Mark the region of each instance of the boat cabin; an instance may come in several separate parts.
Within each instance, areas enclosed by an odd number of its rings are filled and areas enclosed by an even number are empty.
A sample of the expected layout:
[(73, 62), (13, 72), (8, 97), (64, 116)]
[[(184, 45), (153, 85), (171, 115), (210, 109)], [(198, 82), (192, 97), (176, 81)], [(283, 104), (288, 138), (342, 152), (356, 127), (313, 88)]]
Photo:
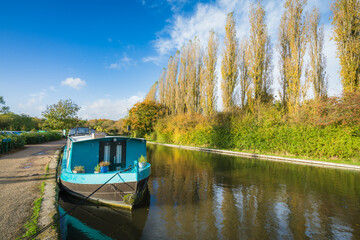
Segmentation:
[(117, 136), (105, 136), (104, 134), (94, 133), (92, 134), (82, 135), (74, 134), (73, 136), (69, 136), (67, 144), (66, 156), (67, 162), (66, 168), (69, 172), (76, 166), (84, 166), (85, 173), (94, 173), (94, 167), (102, 161), (110, 163), (109, 167), (109, 171), (117, 171), (128, 168), (130, 165), (134, 165), (134, 161), (139, 159), (142, 155), (146, 158), (146, 140), (140, 139)]

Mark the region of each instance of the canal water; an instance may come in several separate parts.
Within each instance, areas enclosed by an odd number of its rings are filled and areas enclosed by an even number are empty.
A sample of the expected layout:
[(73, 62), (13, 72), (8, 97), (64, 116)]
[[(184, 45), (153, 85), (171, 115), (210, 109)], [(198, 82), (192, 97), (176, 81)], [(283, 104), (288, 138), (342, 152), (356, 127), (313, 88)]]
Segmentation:
[[(147, 149), (148, 159), (152, 166), (152, 173), (148, 184), (150, 193), (143, 206), (130, 212), (87, 204), (83, 204), (60, 222), (60, 226), (62, 239), (360, 239), (360, 172), (331, 169), (221, 155), (180, 149), (148, 144)], [(59, 211), (60, 215), (70, 209), (78, 201), (61, 192)]]

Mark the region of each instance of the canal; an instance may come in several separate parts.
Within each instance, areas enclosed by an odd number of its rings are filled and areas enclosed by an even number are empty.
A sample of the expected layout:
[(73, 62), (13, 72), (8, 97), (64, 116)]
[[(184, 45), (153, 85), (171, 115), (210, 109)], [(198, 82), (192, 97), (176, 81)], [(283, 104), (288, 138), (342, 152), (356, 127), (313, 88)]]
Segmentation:
[[(130, 212), (87, 204), (83, 204), (60, 222), (60, 226), (62, 239), (360, 239), (360, 173), (356, 172), (285, 163), (235, 157), (148, 144), (147, 149), (148, 159), (152, 166), (152, 174), (148, 184), (150, 193), (143, 206)], [(61, 214), (70, 209), (77, 201), (61, 192), (59, 202), (59, 213)]]

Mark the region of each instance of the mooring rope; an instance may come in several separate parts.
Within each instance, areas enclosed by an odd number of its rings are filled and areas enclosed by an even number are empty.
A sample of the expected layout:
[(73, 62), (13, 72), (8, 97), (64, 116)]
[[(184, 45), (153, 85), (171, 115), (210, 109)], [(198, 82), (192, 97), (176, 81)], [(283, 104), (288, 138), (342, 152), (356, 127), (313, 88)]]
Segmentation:
[(89, 195), (80, 201), (68, 211), (66, 212), (62, 215), (56, 220), (55, 220), (34, 234), (27, 238), (29, 240), (29, 239), (33, 239), (42, 233), (62, 219), (64, 217), (74, 210), (76, 208), (82, 203), (94, 194), (110, 181), (112, 179), (117, 175), (120, 173), (128, 171), (133, 168), (130, 165), (128, 168), (120, 171), (116, 173), (104, 183)]

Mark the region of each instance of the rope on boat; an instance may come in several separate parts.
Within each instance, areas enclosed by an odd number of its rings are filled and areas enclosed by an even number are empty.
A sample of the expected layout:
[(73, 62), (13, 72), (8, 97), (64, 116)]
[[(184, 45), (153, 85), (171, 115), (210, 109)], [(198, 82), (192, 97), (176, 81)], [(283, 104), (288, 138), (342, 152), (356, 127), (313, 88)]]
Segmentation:
[(33, 239), (42, 233), (55, 224), (75, 209), (82, 203), (89, 198), (99, 190), (111, 180), (117, 175), (120, 173), (128, 171), (132, 169), (132, 166), (129, 166), (128, 168), (115, 173), (115, 174), (99, 187), (89, 195), (80, 201), (68, 211), (66, 212), (56, 220), (55, 220), (34, 234), (27, 238), (29, 240), (29, 239)]

